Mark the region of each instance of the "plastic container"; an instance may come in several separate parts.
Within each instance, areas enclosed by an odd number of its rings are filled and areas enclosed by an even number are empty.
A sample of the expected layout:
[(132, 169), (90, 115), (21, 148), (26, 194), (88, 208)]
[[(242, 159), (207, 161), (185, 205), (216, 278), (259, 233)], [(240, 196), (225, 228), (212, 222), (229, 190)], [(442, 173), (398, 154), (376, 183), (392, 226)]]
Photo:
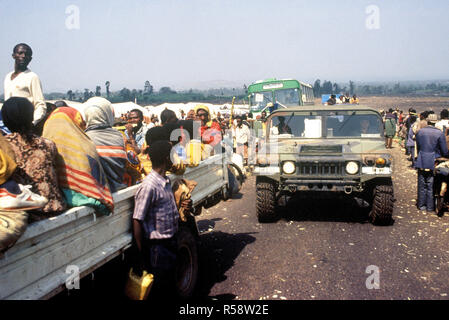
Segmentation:
[(151, 289), (154, 279), (153, 274), (143, 271), (142, 277), (137, 276), (133, 271), (131, 267), (129, 274), (127, 282), (125, 288), (125, 295), (132, 300), (146, 300)]
[(187, 146), (187, 156), (189, 160), (189, 166), (198, 166), (201, 160), (202, 152), (201, 141), (199, 140), (193, 139), (192, 141), (191, 139)]

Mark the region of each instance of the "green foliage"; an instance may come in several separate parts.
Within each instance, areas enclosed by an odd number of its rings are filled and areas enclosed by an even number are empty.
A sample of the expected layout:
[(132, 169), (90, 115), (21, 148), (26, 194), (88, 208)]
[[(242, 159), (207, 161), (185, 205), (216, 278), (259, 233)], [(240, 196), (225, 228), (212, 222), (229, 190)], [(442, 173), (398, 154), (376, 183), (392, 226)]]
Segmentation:
[[(156, 92), (150, 82), (146, 81), (144, 85), (141, 89), (132, 89), (124, 88), (119, 91), (113, 92), (110, 91), (110, 82), (106, 80), (105, 84), (106, 92), (106, 96), (112, 103), (127, 102), (136, 100), (138, 104), (144, 105), (168, 103), (175, 103), (200, 102), (220, 104), (231, 102), (233, 97), (236, 97), (236, 104), (241, 104), (248, 103), (247, 96), (247, 86), (245, 85), (239, 88), (217, 88), (205, 90), (198, 90), (176, 91), (166, 86), (161, 88)], [(401, 96), (407, 95), (412, 96), (449, 96), (449, 81), (433, 82), (377, 83), (356, 83), (351, 80), (347, 84), (339, 83), (334, 83), (330, 81), (317, 79), (314, 83), (313, 90), (315, 97), (321, 97), (322, 94), (328, 94), (332, 93), (336, 94), (349, 92), (350, 95), (356, 94), (360, 96), (376, 95)], [(96, 85), (95, 93), (85, 88), (84, 92), (69, 90), (65, 93), (47, 93), (44, 95), (46, 100), (59, 100), (64, 99), (75, 101), (83, 102), (95, 95), (101, 97), (101, 87)]]
[[(401, 96), (405, 95), (416, 96), (424, 96), (428, 95), (435, 96), (449, 96), (449, 82), (445, 82), (441, 83), (437, 82), (428, 83), (410, 82), (404, 84), (398, 83), (383, 83), (371, 84), (367, 83), (365, 84), (361, 83), (356, 86), (356, 82), (349, 80), (349, 94), (354, 95), (352, 94), (367, 96), (367, 95), (390, 96)], [(317, 79), (314, 84), (313, 89), (315, 97), (321, 97), (322, 94), (336, 94), (348, 92), (346, 86), (342, 87), (340, 83), (334, 83), (325, 80), (321, 86), (321, 80)]]
[[(133, 101), (136, 99), (137, 103), (141, 105), (150, 105), (161, 104), (166, 102), (171, 103), (201, 102), (221, 104), (222, 103), (230, 103), (232, 100), (232, 96), (224, 96), (208, 95), (190, 90), (186, 92), (165, 91), (151, 94), (146, 93), (141, 90), (135, 90), (131, 91), (125, 88), (118, 92), (111, 93), (109, 100), (113, 103), (118, 103), (122, 102)], [(237, 103), (244, 103), (245, 95), (236, 96), (236, 101), (240, 101)]]

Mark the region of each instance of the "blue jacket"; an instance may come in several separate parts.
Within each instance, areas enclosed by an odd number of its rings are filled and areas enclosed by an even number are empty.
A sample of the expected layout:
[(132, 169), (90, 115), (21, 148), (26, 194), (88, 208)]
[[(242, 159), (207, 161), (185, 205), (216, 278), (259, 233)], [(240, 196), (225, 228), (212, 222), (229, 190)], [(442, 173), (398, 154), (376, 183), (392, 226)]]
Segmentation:
[(417, 146), (418, 156), (417, 160), (415, 164), (416, 168), (421, 169), (434, 169), (435, 159), (439, 157), (447, 155), (448, 151), (446, 140), (444, 135), (439, 129), (432, 126), (428, 126), (419, 130), (416, 136), (416, 140)]
[(407, 147), (414, 147), (415, 145), (415, 139), (413, 139), (414, 135), (414, 133), (412, 129), (413, 129), (411, 124), (407, 137), (408, 135), (408, 138), (406, 144)]

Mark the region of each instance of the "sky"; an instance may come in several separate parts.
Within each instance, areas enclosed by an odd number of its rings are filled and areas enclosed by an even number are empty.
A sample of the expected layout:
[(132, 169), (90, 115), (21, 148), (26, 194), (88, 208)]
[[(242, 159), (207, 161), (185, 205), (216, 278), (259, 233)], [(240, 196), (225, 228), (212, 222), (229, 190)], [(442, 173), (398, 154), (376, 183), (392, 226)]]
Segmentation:
[(164, 85), (176, 90), (238, 87), (266, 78), (292, 78), (311, 83), (317, 79), (344, 82), (351, 80), (358, 82), (382, 81), (437, 80), (449, 79), (449, 20), (447, 16), (449, 1), (445, 0), (258, 0), (96, 0), (92, 1), (36, 0), (0, 0), (0, 78), (13, 70), (12, 48), (18, 43), (27, 43), (33, 48), (33, 59), (29, 67), (39, 75), (45, 92), (62, 92), (89, 89), (93, 91), (98, 84), (105, 92), (104, 83), (110, 80), (112, 91), (128, 88), (143, 89), (146, 79), (157, 89)]

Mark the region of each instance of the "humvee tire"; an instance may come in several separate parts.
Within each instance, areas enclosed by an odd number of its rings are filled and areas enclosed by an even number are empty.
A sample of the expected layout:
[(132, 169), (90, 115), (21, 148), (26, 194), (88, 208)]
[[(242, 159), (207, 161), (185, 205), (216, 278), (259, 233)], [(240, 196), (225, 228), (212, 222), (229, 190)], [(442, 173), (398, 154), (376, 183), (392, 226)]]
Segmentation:
[(377, 225), (389, 225), (392, 221), (392, 216), (394, 204), (393, 185), (377, 185), (374, 190), (374, 194), (372, 206), (372, 209), (370, 213), (370, 219), (372, 224)]
[(256, 184), (256, 210), (259, 223), (260, 222), (271, 222), (275, 221), (277, 217), (276, 212), (276, 191), (275, 186), (271, 183), (264, 182), (260, 182)]

